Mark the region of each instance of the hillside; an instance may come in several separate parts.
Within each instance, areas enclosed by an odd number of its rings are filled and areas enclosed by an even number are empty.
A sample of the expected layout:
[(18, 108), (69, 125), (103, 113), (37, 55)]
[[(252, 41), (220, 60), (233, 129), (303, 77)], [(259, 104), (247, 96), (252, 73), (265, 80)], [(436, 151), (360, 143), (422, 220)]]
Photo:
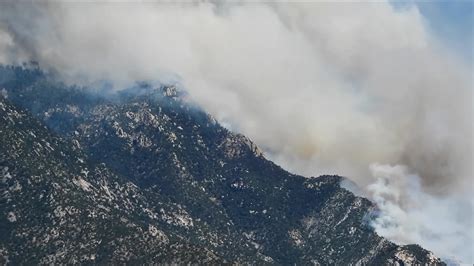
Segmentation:
[(13, 264), (50, 263), (114, 263), (119, 262), (142, 263), (152, 262), (213, 264), (232, 263), (255, 264), (306, 264), (325, 265), (372, 264), (443, 264), (440, 260), (417, 245), (398, 246), (377, 235), (367, 222), (376, 206), (340, 187), (341, 176), (304, 177), (292, 174), (266, 159), (256, 145), (246, 137), (223, 128), (217, 121), (190, 101), (190, 96), (172, 86), (140, 83), (133, 87), (113, 94), (65, 85), (36, 68), (4, 66), (0, 68), (0, 176), (0, 262)]

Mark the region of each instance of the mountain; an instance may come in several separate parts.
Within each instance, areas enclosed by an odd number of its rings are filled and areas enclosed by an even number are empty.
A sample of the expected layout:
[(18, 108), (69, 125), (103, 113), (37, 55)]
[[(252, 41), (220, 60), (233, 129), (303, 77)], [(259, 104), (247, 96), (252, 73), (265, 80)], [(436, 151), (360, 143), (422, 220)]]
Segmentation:
[(0, 71), (0, 241), (0, 261), (4, 264), (90, 263), (95, 264), (135, 263), (220, 264), (306, 264), (325, 265), (444, 264), (430, 252), (416, 245), (399, 246), (377, 235), (368, 222), (377, 209), (370, 201), (356, 196), (338, 185), (343, 178), (338, 176), (303, 177), (289, 173), (266, 158), (254, 143), (246, 137), (223, 128), (217, 121), (194, 104), (186, 93), (172, 86), (139, 83), (131, 88), (115, 93), (65, 85), (36, 67), (1, 66)]

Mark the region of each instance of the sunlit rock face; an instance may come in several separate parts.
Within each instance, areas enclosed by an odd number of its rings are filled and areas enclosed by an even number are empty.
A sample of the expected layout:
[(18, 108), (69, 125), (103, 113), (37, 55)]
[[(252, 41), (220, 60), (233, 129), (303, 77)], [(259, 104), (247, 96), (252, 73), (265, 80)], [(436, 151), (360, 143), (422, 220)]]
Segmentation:
[(416, 245), (398, 246), (377, 235), (368, 222), (377, 210), (372, 203), (340, 187), (341, 176), (307, 178), (289, 173), (267, 159), (250, 139), (221, 127), (216, 120), (189, 102), (187, 94), (171, 86), (153, 86), (141, 84), (110, 96), (63, 85), (46, 76), (38, 69), (2, 67), (0, 71), (0, 224), (0, 260), (2, 264), (59, 263), (179, 263), (219, 264), (226, 263), (261, 264), (367, 265), (402, 264), (443, 264), (436, 256)]

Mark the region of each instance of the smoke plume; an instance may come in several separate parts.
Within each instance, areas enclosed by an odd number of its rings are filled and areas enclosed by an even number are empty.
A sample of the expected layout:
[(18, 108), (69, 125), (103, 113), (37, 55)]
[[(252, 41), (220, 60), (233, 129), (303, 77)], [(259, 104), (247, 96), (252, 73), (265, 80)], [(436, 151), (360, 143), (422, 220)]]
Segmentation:
[(405, 166), (394, 166), (373, 164), (370, 168), (373, 175), (377, 180), (372, 184), (368, 186), (368, 192), (371, 198), (378, 206), (380, 214), (372, 223), (378, 233), (385, 236), (395, 242), (401, 244), (422, 243), (424, 248), (435, 251), (437, 255), (449, 261), (455, 262), (460, 260), (465, 263), (473, 261), (472, 244), (474, 240), (474, 233), (472, 229), (473, 219), (471, 211), (474, 207), (474, 202), (472, 198), (467, 201), (461, 196), (454, 195), (436, 197), (425, 192), (421, 186), (419, 176), (409, 173)]
[[(20, 3), (2, 3), (0, 13), (0, 63), (17, 63), (27, 60), (37, 60), (43, 68), (57, 71), (67, 82), (91, 84), (103, 80), (112, 81), (118, 90), (136, 80), (155, 80), (180, 83), (195, 100), (225, 125), (248, 136), (266, 151), (267, 156), (294, 172), (307, 175), (338, 174), (346, 176), (357, 182), (373, 200), (381, 205), (382, 217), (373, 223), (379, 233), (396, 241), (415, 242), (443, 255), (447, 254), (472, 262), (472, 257), (465, 255), (472, 251), (472, 236), (465, 241), (435, 230), (435, 238), (423, 233), (434, 228), (472, 232), (472, 82), (470, 66), (457, 58), (435, 38), (429, 25), (414, 4), (395, 8), (388, 2), (359, 2), (272, 4), (236, 2), (228, 3), (49, 3), (40, 5)], [(433, 206), (457, 206), (442, 211), (464, 210), (465, 219), (457, 219), (433, 210)], [(388, 177), (379, 167), (368, 167), (374, 163), (403, 165), (403, 170), (389, 168), (397, 173)], [(383, 217), (392, 217), (397, 224), (386, 228)], [(387, 201), (383, 197), (397, 192), (397, 199)], [(389, 183), (379, 183), (389, 179)]]

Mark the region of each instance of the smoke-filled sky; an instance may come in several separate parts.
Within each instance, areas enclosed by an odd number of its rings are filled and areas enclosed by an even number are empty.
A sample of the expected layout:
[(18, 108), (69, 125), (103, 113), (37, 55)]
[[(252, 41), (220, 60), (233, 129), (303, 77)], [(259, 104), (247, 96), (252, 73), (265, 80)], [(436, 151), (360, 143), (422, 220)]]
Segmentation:
[[(472, 138), (473, 102), (472, 83), (472, 3), (393, 3), (379, 1), (374, 2), (226, 3), (99, 3), (0, 4), (0, 63), (18, 63), (28, 60), (37, 60), (43, 68), (57, 71), (66, 81), (85, 84), (106, 80), (114, 83), (117, 90), (137, 80), (175, 82), (190, 92), (195, 101), (229, 128), (247, 135), (263, 148), (267, 156), (291, 171), (310, 176), (322, 174), (339, 174), (351, 178), (362, 188), (365, 194), (381, 206), (382, 217), (373, 223), (379, 233), (401, 243), (418, 243), (444, 257), (454, 257), (465, 262), (472, 262), (473, 223)], [(444, 14), (447, 7), (460, 11)], [(468, 238), (457, 238), (461, 232)]]

